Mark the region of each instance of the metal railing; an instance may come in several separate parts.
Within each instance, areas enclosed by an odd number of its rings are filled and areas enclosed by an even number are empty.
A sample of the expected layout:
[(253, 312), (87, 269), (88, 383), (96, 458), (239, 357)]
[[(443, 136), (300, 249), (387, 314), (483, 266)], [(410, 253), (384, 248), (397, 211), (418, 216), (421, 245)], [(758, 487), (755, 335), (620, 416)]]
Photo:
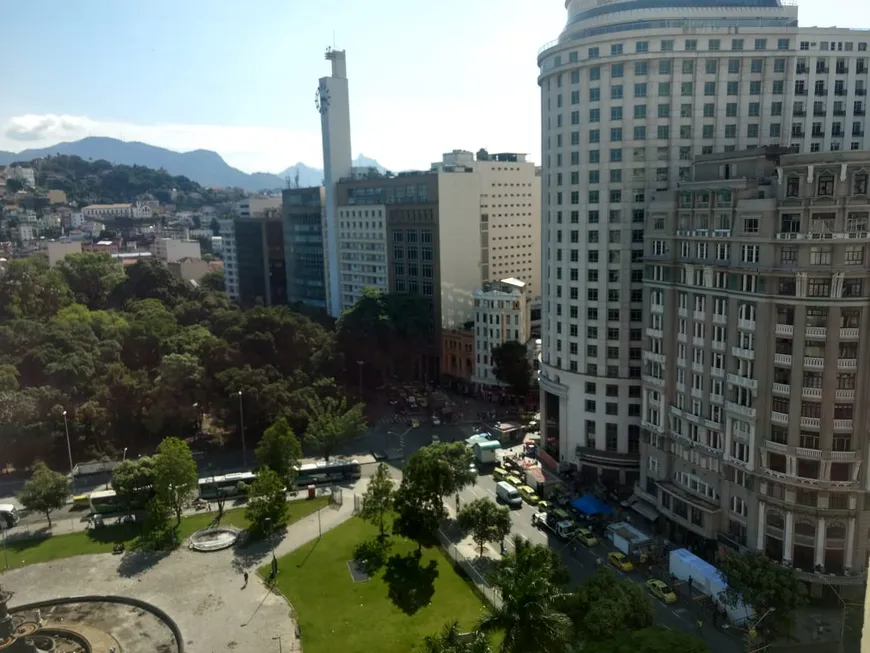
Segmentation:
[(440, 543), (445, 553), (451, 560), (455, 564), (460, 566), (484, 597), (486, 601), (495, 607), (500, 607), (501, 603), (501, 599), (497, 589), (491, 586), (484, 575), (478, 567), (483, 559), (477, 558), (477, 567), (474, 559), (465, 556), (443, 531), (440, 528), (437, 535)]

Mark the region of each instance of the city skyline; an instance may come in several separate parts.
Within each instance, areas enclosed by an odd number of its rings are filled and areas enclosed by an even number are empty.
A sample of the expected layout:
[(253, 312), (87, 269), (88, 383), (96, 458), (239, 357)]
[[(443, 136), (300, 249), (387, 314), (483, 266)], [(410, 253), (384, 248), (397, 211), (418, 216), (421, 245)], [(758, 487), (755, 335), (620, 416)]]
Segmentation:
[[(481, 0), (473, 5), (447, 0), (431, 9), (385, 0), (360, 5), (342, 0), (291, 7), (273, 0), (259, 0), (248, 5), (253, 18), (241, 21), (229, 3), (193, 1), (180, 5), (161, 0), (145, 7), (96, 1), (75, 9), (55, 0), (17, 7), (0, 26), (0, 52), (16, 65), (7, 67), (7, 89), (15, 89), (0, 101), (0, 150), (18, 151), (91, 136), (108, 136), (183, 151), (201, 148), (217, 151), (229, 164), (247, 172), (278, 172), (299, 161), (322, 168), (319, 123), (313, 99), (318, 78), (329, 72), (322, 52), (333, 43), (348, 53), (354, 153), (373, 157), (392, 169), (424, 168), (453, 148), (523, 151), (540, 163), (540, 109), (534, 53), (564, 27), (564, 3), (559, 0), (533, 4), (515, 0)], [(801, 26), (870, 24), (870, 8), (853, 1), (831, 6), (816, 0), (801, 3)], [(391, 25), (388, 38), (373, 40), (368, 35)], [(490, 38), (495, 35), (511, 35), (508, 46)], [(306, 24), (299, 34), (293, 33), (293, 25)]]

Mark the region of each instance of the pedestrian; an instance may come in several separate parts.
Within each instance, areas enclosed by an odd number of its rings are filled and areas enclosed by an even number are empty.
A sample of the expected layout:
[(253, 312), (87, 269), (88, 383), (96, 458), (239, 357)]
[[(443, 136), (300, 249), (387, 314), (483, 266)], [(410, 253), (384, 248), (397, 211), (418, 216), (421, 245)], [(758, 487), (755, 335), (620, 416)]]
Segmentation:
[(703, 630), (703, 623), (701, 619), (698, 619), (697, 621), (697, 625), (699, 632)]
[(693, 583), (693, 577), (690, 575), (687, 580), (688, 589), (690, 594), (692, 593)]
[(244, 582), (244, 586), (247, 586), (249, 578), (249, 574), (246, 570), (243, 575)]

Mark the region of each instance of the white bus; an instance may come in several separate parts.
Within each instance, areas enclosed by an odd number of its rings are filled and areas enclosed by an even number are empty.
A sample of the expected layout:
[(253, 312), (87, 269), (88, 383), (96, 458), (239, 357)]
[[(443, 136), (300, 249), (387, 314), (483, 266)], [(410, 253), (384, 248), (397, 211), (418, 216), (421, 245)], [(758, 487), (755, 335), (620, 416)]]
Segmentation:
[(255, 479), (255, 474), (251, 472), (239, 472), (216, 476), (199, 478), (198, 485), (199, 497), (204, 500), (214, 500), (219, 497), (226, 498), (234, 498), (247, 495), (245, 491), (239, 491), (240, 484), (250, 487)]

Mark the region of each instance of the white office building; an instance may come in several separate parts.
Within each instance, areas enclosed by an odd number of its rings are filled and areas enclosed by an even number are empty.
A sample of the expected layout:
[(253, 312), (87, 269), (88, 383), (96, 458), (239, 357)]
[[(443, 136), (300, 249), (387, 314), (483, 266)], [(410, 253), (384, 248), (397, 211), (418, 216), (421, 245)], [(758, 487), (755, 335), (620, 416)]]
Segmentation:
[(688, 179), (693, 156), (770, 145), (789, 146), (800, 152), (866, 149), (865, 134), (870, 32), (831, 28), (798, 28), (798, 9), (776, 0), (636, 0), (621, 2), (568, 0), (568, 22), (559, 38), (543, 47), (538, 56), (542, 109), (542, 226), (543, 288), (541, 407), (548, 438), (558, 438), (558, 458), (614, 484), (637, 481), (641, 432), (641, 376), (643, 337), (643, 229), (647, 205), (657, 191)]
[(474, 291), (474, 329), (475, 349), (474, 370), (472, 382), (484, 388), (503, 385), (493, 373), (492, 350), (509, 341), (515, 341), (525, 344), (528, 339), (528, 300), (525, 293), (525, 283), (516, 278), (507, 278), (499, 281), (487, 282)]
[(342, 310), (352, 308), (362, 295), (364, 288), (371, 288), (385, 293), (389, 292), (387, 269), (387, 251), (386, 208), (383, 204), (372, 206), (338, 206), (338, 249), (340, 284), (340, 294)]
[(185, 258), (197, 259), (201, 259), (201, 248), (199, 240), (184, 240), (169, 238), (158, 238), (154, 244), (152, 252), (154, 256), (164, 262), (169, 263), (177, 262)]

